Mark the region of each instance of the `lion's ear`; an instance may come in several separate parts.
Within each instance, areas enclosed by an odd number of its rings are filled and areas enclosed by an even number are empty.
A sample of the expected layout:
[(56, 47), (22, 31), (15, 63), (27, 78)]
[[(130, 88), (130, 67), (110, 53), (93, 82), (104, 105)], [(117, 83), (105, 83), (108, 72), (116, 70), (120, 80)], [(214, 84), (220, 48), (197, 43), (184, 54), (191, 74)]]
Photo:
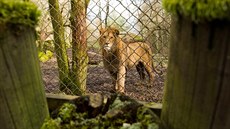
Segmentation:
[(118, 36), (120, 32), (118, 31), (120, 30), (114, 29), (114, 34)]
[(104, 33), (104, 29), (102, 28), (99, 29), (100, 34)]

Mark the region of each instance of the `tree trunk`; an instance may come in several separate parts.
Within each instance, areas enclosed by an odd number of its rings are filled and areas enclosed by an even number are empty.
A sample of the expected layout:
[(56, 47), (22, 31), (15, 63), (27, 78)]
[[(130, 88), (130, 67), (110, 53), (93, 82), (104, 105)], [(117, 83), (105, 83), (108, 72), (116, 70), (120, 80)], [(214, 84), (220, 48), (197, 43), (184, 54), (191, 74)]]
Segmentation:
[(229, 85), (230, 75), (230, 21), (215, 21), (197, 24), (188, 19), (179, 16), (178, 18), (173, 20), (172, 27), (172, 35), (170, 47), (170, 53), (168, 71), (163, 103), (162, 119), (166, 129), (230, 129), (230, 89)]
[(40, 129), (45, 119), (49, 116), (48, 109), (45, 97), (44, 88), (42, 81), (39, 63), (37, 53), (35, 41), (36, 39), (35, 35), (35, 31), (33, 28), (22, 26), (19, 27), (15, 25), (13, 26), (0, 25), (0, 105), (0, 124), (2, 129), (12, 129), (16, 128), (27, 129)]
[(105, 23), (105, 27), (108, 27), (108, 23), (109, 13), (109, 8), (110, 4), (108, 3), (111, 1), (107, 0), (106, 3), (106, 10)]
[(59, 5), (58, 0), (49, 0), (49, 6), (52, 23), (54, 32), (54, 39), (55, 51), (58, 65), (60, 84), (60, 90), (62, 91), (67, 88), (66, 87), (70, 88), (71, 86), (71, 81), (69, 77), (69, 66), (68, 59), (66, 51), (66, 45), (64, 35), (64, 30), (62, 18), (59, 8)]
[(99, 10), (98, 15), (99, 23), (98, 28), (101, 29), (102, 27), (102, 11), (101, 0), (98, 0), (97, 2), (99, 5)]
[(88, 63), (87, 48), (87, 40), (86, 33), (87, 35), (86, 18), (86, 12), (87, 6), (89, 1), (83, 0), (71, 0), (71, 16), (70, 21), (71, 19), (72, 38), (72, 54), (73, 58), (72, 65), (72, 75), (73, 80), (77, 87), (72, 87), (71, 90), (75, 94), (84, 94), (86, 89), (87, 68)]

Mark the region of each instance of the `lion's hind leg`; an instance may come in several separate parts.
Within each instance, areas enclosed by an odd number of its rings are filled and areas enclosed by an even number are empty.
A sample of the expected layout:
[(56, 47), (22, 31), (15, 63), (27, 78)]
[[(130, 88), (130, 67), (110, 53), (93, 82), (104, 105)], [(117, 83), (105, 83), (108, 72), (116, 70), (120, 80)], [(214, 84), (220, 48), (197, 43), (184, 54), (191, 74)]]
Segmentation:
[(143, 82), (145, 79), (145, 72), (144, 74), (145, 69), (144, 64), (141, 62), (139, 62), (136, 66), (137, 71), (140, 77), (140, 80)]
[(145, 69), (149, 77), (149, 85), (151, 86), (152, 85), (154, 80), (154, 76), (153, 69), (152, 62), (143, 62)]

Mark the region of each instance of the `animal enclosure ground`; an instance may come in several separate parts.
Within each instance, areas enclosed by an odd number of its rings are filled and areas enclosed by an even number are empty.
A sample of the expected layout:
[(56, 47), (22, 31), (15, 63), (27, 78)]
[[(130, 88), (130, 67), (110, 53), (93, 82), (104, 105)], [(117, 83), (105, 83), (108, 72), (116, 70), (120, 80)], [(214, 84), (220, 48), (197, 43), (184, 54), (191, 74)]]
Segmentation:
[[(164, 78), (166, 70), (165, 68), (157, 68), (157, 70), (163, 72), (163, 74), (161, 75), (156, 74), (154, 84), (150, 87), (145, 86), (140, 84), (139, 82), (140, 82), (139, 76), (135, 68), (134, 68), (130, 70), (129, 70), (126, 76), (125, 90), (125, 94), (130, 97), (140, 101), (153, 102), (162, 102), (164, 80)], [(101, 56), (93, 51), (89, 51), (88, 53), (89, 59), (90, 61), (95, 62), (99, 62), (99, 64), (95, 65), (90, 65), (88, 66), (87, 87), (87, 93), (100, 93), (104, 95), (110, 95), (113, 88), (112, 80), (109, 74), (104, 68), (102, 64), (102, 60)], [(58, 73), (58, 69), (56, 59), (54, 56), (53, 58), (44, 63), (40, 63), (41, 67), (43, 80), (45, 87), (46, 92), (51, 93), (61, 93), (58, 86), (59, 84)], [(69, 51), (68, 54), (70, 54)]]

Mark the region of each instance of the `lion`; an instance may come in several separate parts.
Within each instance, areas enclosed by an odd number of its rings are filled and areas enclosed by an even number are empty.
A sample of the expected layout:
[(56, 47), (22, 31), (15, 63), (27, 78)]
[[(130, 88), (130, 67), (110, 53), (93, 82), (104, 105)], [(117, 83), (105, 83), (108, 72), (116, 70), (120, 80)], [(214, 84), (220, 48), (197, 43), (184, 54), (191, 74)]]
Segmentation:
[(152, 52), (151, 48), (148, 44), (144, 42), (140, 42), (126, 43), (119, 37), (119, 32), (117, 29), (110, 27), (106, 28), (102, 28), (98, 31), (100, 32), (99, 43), (102, 51), (103, 61), (104, 66), (109, 72), (113, 78), (115, 85), (115, 90), (118, 92), (124, 93), (125, 89), (125, 78), (127, 70), (135, 66), (138, 73), (141, 81), (145, 81), (145, 74), (144, 72), (146, 71), (149, 77), (149, 83), (153, 82), (154, 78), (154, 75), (153, 70), (154, 70), (152, 58)]

